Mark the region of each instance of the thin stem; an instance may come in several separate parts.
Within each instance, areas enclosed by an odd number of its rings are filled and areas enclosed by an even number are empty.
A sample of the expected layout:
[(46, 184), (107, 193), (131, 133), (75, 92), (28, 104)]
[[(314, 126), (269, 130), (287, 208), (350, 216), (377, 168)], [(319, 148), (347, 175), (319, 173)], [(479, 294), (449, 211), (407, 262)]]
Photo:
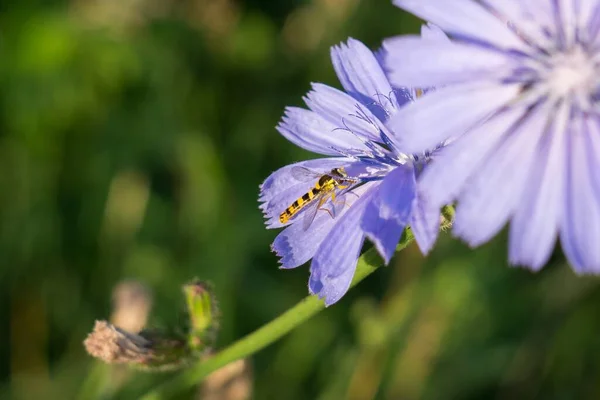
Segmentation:
[[(175, 395), (198, 384), (204, 378), (219, 368), (239, 359), (247, 357), (270, 345), (325, 308), (324, 302), (315, 296), (308, 296), (296, 305), (272, 321), (211, 357), (192, 366), (181, 373), (163, 383), (143, 396), (141, 400), (157, 400), (167, 398), (171, 398)], [(355, 275), (351, 285), (353, 287), (375, 271), (382, 263), (375, 249), (371, 248), (360, 257)], [(401, 242), (397, 247), (397, 251), (404, 249), (413, 240), (413, 235), (407, 230)]]

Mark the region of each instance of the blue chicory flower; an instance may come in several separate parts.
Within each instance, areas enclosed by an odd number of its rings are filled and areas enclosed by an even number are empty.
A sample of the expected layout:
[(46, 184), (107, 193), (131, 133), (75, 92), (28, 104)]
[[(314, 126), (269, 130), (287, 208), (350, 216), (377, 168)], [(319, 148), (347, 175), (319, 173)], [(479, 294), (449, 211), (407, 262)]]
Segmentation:
[(405, 151), (420, 152), (442, 142), (450, 144), (439, 151), (421, 177), (420, 193), (435, 205), (458, 202), (453, 232), (474, 247), (488, 241), (509, 221), (509, 261), (515, 265), (525, 265), (537, 271), (548, 261), (558, 237), (568, 259), (578, 273), (596, 273), (600, 272), (600, 73), (600, 0), (394, 0), (394, 4), (441, 28), (452, 40), (427, 41), (420, 37), (403, 36), (387, 40), (384, 44), (387, 53), (385, 62), (392, 84), (436, 88), (417, 102), (408, 105), (391, 117), (389, 127), (403, 133), (400, 144)]
[[(331, 48), (332, 64), (346, 92), (321, 84), (313, 84), (312, 89), (304, 99), (308, 109), (288, 107), (282, 120), (277, 127), (279, 132), (290, 141), (305, 149), (329, 157), (300, 162), (280, 169), (267, 178), (261, 186), (260, 201), (269, 228), (286, 227), (276, 238), (271, 248), (279, 255), (282, 269), (295, 268), (312, 259), (310, 270), (309, 291), (325, 299), (327, 306), (336, 302), (348, 291), (365, 237), (372, 241), (387, 264), (390, 260), (405, 227), (410, 224), (421, 249), (426, 252), (436, 240), (440, 217), (439, 207), (432, 207), (424, 200), (416, 197), (416, 171), (421, 168), (428, 155), (422, 152), (420, 157), (403, 154), (397, 147), (398, 137), (385, 126), (385, 122), (403, 105), (413, 100), (415, 93), (391, 87), (379, 61), (381, 54), (374, 54), (361, 42), (351, 39), (347, 43)], [(291, 204), (314, 186), (318, 178), (302, 179), (293, 173), (300, 167), (325, 175), (335, 168), (344, 168), (348, 175), (356, 180), (347, 188), (338, 192), (338, 198), (343, 197), (345, 202), (340, 209), (332, 199), (328, 200), (323, 211), (317, 211), (314, 221), (308, 226), (301, 220), (315, 214), (303, 209), (289, 221), (280, 222), (279, 215)]]

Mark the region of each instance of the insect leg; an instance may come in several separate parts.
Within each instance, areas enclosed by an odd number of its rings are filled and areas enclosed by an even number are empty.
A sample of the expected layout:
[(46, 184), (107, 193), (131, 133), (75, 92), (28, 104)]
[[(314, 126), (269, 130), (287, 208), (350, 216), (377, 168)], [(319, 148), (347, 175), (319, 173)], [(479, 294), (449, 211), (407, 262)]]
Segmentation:
[(346, 194), (351, 194), (355, 196), (356, 196), (357, 199), (361, 197), (355, 193), (351, 191), (347, 191), (349, 192), (346, 192)]
[(317, 213), (324, 201), (323, 196), (317, 199), (313, 199), (311, 203), (307, 206), (304, 212), (303, 225), (303, 229), (306, 231), (311, 225), (315, 218)]
[(332, 219), (336, 218), (335, 217), (335, 215), (330, 209), (326, 208), (319, 208), (319, 210), (325, 211), (329, 214)]
[(350, 205), (347, 201), (345, 193), (344, 193), (337, 195), (337, 199), (336, 201), (332, 201), (332, 209), (333, 213), (337, 216), (343, 209), (346, 206), (350, 206)]
[[(320, 200), (322, 200), (319, 205), (319, 209), (325, 211), (329, 214), (332, 219), (336, 219), (335, 218), (337, 214), (335, 207), (335, 202), (336, 196), (335, 192), (332, 192), (332, 193), (325, 196)], [(329, 198), (331, 198), (332, 209), (321, 207)]]

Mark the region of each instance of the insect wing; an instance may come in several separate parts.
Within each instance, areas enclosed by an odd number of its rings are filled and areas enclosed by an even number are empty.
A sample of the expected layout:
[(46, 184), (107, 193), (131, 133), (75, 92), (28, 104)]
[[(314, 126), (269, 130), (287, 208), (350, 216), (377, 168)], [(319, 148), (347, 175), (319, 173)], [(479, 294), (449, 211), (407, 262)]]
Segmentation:
[(294, 166), (291, 170), (291, 174), (293, 178), (299, 181), (306, 181), (311, 180), (318, 179), (324, 174), (321, 174), (315, 171), (313, 171), (307, 168), (299, 166)]
[(331, 202), (332, 205), (331, 210), (332, 216), (335, 218), (339, 215), (345, 206), (347, 205), (346, 200), (346, 196), (343, 192), (342, 194), (337, 195), (335, 200)]
[(320, 195), (318, 197), (314, 198), (310, 204), (308, 205), (304, 211), (303, 224), (303, 230), (306, 231), (310, 227), (316, 216), (319, 209), (325, 201), (326, 196)]

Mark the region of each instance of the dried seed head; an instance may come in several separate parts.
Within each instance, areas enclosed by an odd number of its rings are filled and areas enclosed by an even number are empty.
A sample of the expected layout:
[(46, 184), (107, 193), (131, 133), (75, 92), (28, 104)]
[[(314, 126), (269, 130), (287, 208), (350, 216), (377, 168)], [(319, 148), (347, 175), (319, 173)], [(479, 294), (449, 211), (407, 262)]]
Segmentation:
[(133, 334), (119, 328), (105, 321), (96, 321), (94, 329), (84, 341), (84, 345), (89, 354), (106, 362), (118, 364), (123, 363), (141, 363), (148, 359), (151, 353), (150, 345), (150, 341), (139, 335)]

